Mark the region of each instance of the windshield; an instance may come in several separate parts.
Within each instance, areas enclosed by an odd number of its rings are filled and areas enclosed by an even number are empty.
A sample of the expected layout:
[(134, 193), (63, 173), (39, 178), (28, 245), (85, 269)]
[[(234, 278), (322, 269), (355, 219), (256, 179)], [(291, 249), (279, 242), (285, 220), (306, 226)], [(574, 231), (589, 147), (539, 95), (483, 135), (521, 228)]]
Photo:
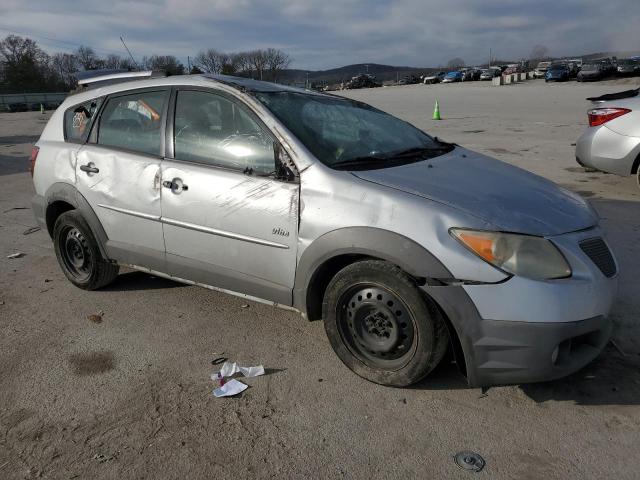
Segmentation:
[(271, 111), (322, 163), (331, 167), (340, 168), (352, 167), (359, 168), (382, 168), (403, 163), (407, 163), (442, 154), (454, 148), (449, 144), (439, 142), (411, 125), (384, 112), (362, 103), (337, 97), (291, 92), (255, 92), (255, 97)]

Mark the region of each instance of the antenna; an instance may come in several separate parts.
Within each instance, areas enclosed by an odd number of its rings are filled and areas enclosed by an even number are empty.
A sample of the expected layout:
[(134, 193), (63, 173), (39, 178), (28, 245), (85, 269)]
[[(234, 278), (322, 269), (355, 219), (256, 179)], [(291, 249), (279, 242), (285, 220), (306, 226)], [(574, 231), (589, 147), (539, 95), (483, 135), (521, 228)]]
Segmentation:
[(120, 39), (122, 43), (129, 55), (131, 59), (135, 66), (139, 68), (138, 64), (137, 63), (132, 55), (125, 42), (122, 36), (120, 36)]

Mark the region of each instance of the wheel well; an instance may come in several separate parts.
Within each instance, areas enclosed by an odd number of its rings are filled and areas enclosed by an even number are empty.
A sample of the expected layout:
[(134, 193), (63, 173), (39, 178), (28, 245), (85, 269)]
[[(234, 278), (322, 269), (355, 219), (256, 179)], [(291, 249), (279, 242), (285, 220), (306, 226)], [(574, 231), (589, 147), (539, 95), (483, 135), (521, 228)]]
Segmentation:
[[(325, 292), (328, 285), (331, 280), (340, 270), (353, 263), (364, 260), (384, 260), (384, 259), (362, 254), (347, 254), (334, 257), (328, 260), (319, 267), (314, 273), (307, 288), (306, 299), (306, 311), (308, 320), (320, 320), (322, 317), (322, 306)], [(429, 300), (435, 304), (446, 324), (449, 334), (450, 342), (456, 362), (462, 374), (466, 376), (467, 371), (464, 354), (460, 340), (456, 331), (451, 322), (444, 311), (433, 298), (429, 297)], [(423, 286), (426, 282), (426, 278), (415, 278), (417, 286)]]
[(465, 358), (463, 349), (457, 332), (450, 320), (444, 311), (433, 298), (429, 299), (434, 303), (445, 323), (449, 334), (450, 344), (458, 369), (462, 375), (467, 376), (467, 371)]
[(352, 263), (366, 259), (376, 259), (374, 257), (358, 254), (346, 254), (333, 257), (322, 264), (314, 273), (307, 287), (306, 296), (306, 309), (308, 320), (318, 320), (322, 318), (322, 305), (326, 289), (329, 283), (336, 273)]
[(639, 153), (634, 162), (632, 167), (631, 174), (637, 174), (640, 166), (640, 153)]
[(53, 231), (55, 223), (58, 217), (63, 213), (67, 211), (75, 209), (74, 206), (64, 201), (59, 200), (52, 203), (47, 207), (45, 216), (46, 218), (46, 224), (49, 235), (53, 237)]

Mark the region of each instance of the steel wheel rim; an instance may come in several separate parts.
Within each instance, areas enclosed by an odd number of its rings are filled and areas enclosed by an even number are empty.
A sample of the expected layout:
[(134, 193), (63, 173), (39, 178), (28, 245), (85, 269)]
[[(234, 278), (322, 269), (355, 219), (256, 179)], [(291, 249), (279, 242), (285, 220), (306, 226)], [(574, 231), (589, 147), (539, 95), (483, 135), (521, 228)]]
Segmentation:
[(411, 311), (398, 295), (380, 286), (371, 284), (364, 284), (351, 287), (341, 296), (338, 305), (338, 329), (345, 344), (354, 356), (371, 368), (393, 371), (398, 370), (405, 366), (415, 354), (415, 339), (417, 335), (414, 316)]
[(76, 227), (67, 227), (61, 233), (60, 237), (61, 239), (60, 252), (62, 260), (67, 271), (78, 281), (84, 281), (90, 277), (92, 269), (92, 258), (88, 243), (84, 235)]

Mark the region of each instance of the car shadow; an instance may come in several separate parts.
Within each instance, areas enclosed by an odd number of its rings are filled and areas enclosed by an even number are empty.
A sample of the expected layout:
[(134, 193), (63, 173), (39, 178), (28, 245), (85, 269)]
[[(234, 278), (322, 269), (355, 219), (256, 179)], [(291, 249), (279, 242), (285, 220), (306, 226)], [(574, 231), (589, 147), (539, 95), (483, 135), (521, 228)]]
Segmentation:
[(550, 400), (561, 401), (569, 401), (579, 405), (640, 405), (640, 355), (627, 353), (623, 354), (610, 344), (597, 359), (581, 370), (565, 378), (547, 382), (524, 385), (520, 386), (523, 392), (537, 403), (542, 403)]
[(102, 289), (104, 291), (132, 291), (155, 290), (182, 287), (188, 286), (188, 285), (171, 280), (149, 274), (143, 272), (135, 271), (131, 272), (121, 273), (112, 283)]

